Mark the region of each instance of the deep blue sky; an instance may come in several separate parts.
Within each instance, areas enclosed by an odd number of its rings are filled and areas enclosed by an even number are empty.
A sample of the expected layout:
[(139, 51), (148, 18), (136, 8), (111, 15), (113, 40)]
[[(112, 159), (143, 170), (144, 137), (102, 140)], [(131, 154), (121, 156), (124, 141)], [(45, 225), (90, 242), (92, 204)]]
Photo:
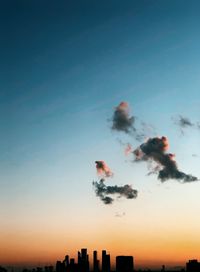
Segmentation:
[[(191, 81), (196, 79), (195, 68), (199, 60), (199, 1), (175, 1), (124, 1), (72, 1), (3, 1), (1, 5), (1, 25), (3, 29), (1, 48), (1, 115), (3, 120), (1, 120), (4, 141), (8, 142), (10, 134), (13, 148), (25, 141), (35, 132), (37, 123), (37, 130), (58, 118), (62, 118), (63, 113), (73, 114), (95, 105), (115, 98), (118, 92), (126, 92), (133, 84), (138, 86), (148, 81), (147, 87), (138, 87), (138, 93), (143, 91), (142, 100), (160, 92), (158, 87), (162, 80), (163, 88), (166, 81), (172, 89), (178, 79), (181, 88), (182, 81), (182, 77), (189, 77)], [(74, 121), (70, 116), (69, 124), (73, 127)], [(186, 65), (187, 69), (181, 70), (182, 64)], [(134, 100), (135, 102), (140, 95), (136, 93)], [(119, 99), (123, 99), (123, 95), (119, 94)]]

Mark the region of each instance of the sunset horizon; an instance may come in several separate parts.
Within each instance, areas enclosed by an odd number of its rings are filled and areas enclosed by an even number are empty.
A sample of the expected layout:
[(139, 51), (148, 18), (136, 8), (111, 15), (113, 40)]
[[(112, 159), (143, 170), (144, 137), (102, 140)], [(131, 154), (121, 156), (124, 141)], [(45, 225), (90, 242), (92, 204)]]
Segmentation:
[[(133, 257), (134, 265), (134, 270), (143, 269), (154, 269), (158, 270), (164, 265), (167, 271), (175, 270), (180, 271), (180, 268), (185, 268), (186, 264), (189, 260), (199, 260), (195, 255), (187, 255), (187, 257), (182, 259), (182, 258), (179, 259), (175, 258), (167, 259), (166, 256), (162, 256), (162, 254), (159, 258), (153, 257), (149, 257), (149, 254), (147, 259), (138, 257), (138, 258), (129, 251), (120, 251), (114, 255), (108, 250), (104, 248), (100, 250), (94, 249), (91, 250), (86, 247), (83, 247), (78, 250), (74, 251), (70, 254), (67, 250), (62, 253), (64, 254), (52, 256), (51, 258), (46, 258), (46, 260), (42, 253), (37, 260), (37, 257), (32, 260), (27, 260), (22, 262), (15, 261), (12, 258), (12, 262), (2, 263), (1, 265), (13, 270), (20, 269), (31, 269), (39, 267), (43, 268), (46, 266), (51, 266), (56, 270), (56, 262), (64, 260), (67, 255), (70, 259), (74, 259), (76, 264), (78, 261), (78, 252), (83, 249), (87, 250), (89, 256), (90, 270), (93, 271), (93, 252), (97, 250), (97, 255), (100, 262), (100, 268), (102, 264), (102, 251), (106, 251), (110, 256), (110, 265), (112, 270), (115, 270), (116, 266), (116, 256), (129, 256)], [(52, 255), (49, 253), (49, 257)]]

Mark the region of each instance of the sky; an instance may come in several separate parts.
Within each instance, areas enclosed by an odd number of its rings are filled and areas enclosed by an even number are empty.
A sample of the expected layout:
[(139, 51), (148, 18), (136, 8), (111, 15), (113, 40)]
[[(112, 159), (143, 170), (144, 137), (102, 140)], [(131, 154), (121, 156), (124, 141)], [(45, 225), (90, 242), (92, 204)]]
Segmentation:
[[(168, 265), (183, 265), (190, 258), (200, 259), (200, 219), (199, 215), (200, 200), (199, 196), (200, 181), (183, 183), (175, 179), (171, 179), (161, 182), (156, 173), (149, 175), (148, 163), (144, 161), (136, 163), (132, 153), (125, 157), (124, 150), (126, 143), (130, 143), (134, 150), (149, 138), (167, 136), (169, 143), (169, 153), (175, 153), (178, 167), (183, 172), (200, 178), (200, 130), (197, 125), (200, 120), (200, 54), (199, 47), (200, 5), (199, 1), (160, 0), (120, 1), (95, 1), (9, 0), (0, 2), (0, 19), (1, 31), (0, 56), (1, 60), (0, 73), (1, 77), (0, 84), (0, 215), (0, 265), (29, 265), (54, 264), (57, 259), (61, 259), (68, 253), (75, 257), (78, 249), (87, 247), (89, 251), (107, 249), (113, 258), (119, 254), (134, 255), (136, 267), (159, 266), (164, 263)], [(94, 162), (104, 160), (115, 175), (105, 179), (106, 186), (121, 186), (129, 184), (138, 191), (137, 199), (116, 198), (111, 205), (104, 204), (96, 194), (92, 183), (99, 180)], [(134, 116), (137, 129), (144, 121), (148, 128), (148, 132), (144, 141), (137, 140), (132, 134), (112, 129), (113, 115), (116, 108), (124, 100), (130, 107), (130, 116)], [(188, 118), (192, 124), (184, 127), (181, 118)]]

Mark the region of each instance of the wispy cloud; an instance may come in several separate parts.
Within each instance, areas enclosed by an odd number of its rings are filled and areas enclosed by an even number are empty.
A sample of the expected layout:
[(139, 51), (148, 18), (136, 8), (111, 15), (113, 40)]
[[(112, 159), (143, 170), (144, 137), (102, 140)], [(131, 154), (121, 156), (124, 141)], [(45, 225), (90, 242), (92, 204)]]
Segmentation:
[(200, 124), (198, 121), (197, 123), (193, 122), (187, 117), (185, 117), (181, 115), (177, 116), (179, 117), (172, 117), (172, 119), (175, 125), (179, 127), (180, 130), (182, 135), (184, 135), (184, 133), (185, 129), (189, 129), (193, 128), (196, 129), (200, 129)]

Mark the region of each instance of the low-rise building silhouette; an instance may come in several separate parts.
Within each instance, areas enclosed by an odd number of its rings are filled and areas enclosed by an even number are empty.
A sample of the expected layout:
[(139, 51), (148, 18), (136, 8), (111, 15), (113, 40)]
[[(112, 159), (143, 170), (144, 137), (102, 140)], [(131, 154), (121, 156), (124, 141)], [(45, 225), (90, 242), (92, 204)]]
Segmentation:
[(200, 272), (200, 262), (199, 262), (195, 259), (193, 260), (188, 260), (190, 261), (186, 263), (186, 271), (189, 272)]
[(134, 267), (133, 258), (132, 256), (117, 256), (116, 259), (116, 272), (132, 272), (134, 271)]
[(0, 267), (0, 272), (7, 272), (7, 269), (1, 266)]

